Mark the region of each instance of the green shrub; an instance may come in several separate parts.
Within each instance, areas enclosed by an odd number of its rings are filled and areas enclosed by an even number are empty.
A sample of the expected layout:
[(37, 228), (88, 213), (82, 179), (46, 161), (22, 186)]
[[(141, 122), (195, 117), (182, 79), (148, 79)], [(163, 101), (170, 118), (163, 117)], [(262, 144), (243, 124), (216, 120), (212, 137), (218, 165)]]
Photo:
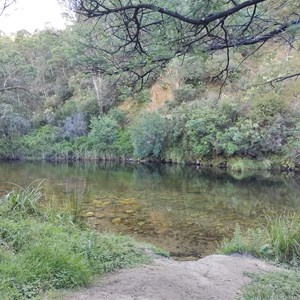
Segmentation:
[(139, 92), (134, 94), (133, 96), (134, 100), (135, 100), (139, 103), (146, 103), (151, 102), (151, 97), (148, 90), (147, 89), (143, 89), (143, 90)]
[(0, 159), (6, 160), (10, 160), (21, 159), (26, 155), (26, 146), (24, 145), (23, 138), (19, 136), (9, 136), (11, 137), (6, 137), (0, 138)]
[(118, 126), (122, 127), (122, 128), (126, 125), (127, 121), (126, 114), (120, 109), (116, 107), (111, 109), (108, 114), (109, 117), (117, 122)]
[(113, 144), (117, 141), (118, 129), (117, 122), (108, 116), (104, 115), (97, 118), (95, 117), (91, 119), (91, 123), (90, 127), (91, 129), (89, 134), (89, 138), (91, 146), (94, 149), (99, 153), (110, 153), (115, 151)]
[(134, 150), (133, 146), (130, 132), (126, 130), (119, 130), (117, 135), (117, 139), (115, 143), (116, 150), (118, 155), (121, 156), (129, 157), (133, 156), (133, 152)]
[(280, 116), (289, 118), (288, 117), (288, 109), (286, 104), (283, 99), (280, 98), (275, 96), (274, 97), (268, 98), (261, 98), (256, 101), (251, 108), (249, 113), (250, 117), (253, 121), (258, 123), (261, 124), (265, 124), (273, 121), (276, 117)]
[[(234, 143), (231, 142), (228, 134), (223, 136), (224, 131), (226, 131), (235, 121), (236, 117), (234, 117), (235, 112), (230, 106), (224, 105), (219, 106), (221, 107), (208, 107), (204, 108), (192, 117), (185, 125), (187, 133), (191, 146), (192, 151), (194, 155), (199, 156), (203, 158), (225, 153), (227, 154), (232, 153), (231, 155), (235, 153)], [(222, 139), (219, 137), (222, 135)]]
[(190, 84), (186, 84), (182, 86), (174, 91), (174, 104), (177, 105), (178, 105), (184, 102), (190, 102), (195, 100), (200, 97), (201, 91), (201, 90), (197, 88)]
[(51, 123), (52, 126), (62, 126), (65, 120), (69, 117), (78, 112), (78, 109), (76, 104), (75, 101), (71, 100), (69, 100), (55, 110), (53, 115), (49, 123)]
[(142, 158), (159, 158), (161, 155), (164, 148), (166, 137), (168, 133), (168, 124), (166, 119), (162, 115), (157, 112), (153, 112), (151, 113), (147, 112), (142, 115), (138, 121), (131, 129), (131, 133), (134, 149), (134, 153), (137, 157)]

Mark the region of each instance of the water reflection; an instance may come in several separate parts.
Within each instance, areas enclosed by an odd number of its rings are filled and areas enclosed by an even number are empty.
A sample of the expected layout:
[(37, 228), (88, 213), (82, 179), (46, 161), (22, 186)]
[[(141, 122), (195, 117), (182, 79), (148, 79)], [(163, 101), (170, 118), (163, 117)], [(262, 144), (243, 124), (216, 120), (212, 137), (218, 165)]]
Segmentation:
[(194, 167), (145, 165), (91, 164), (7, 163), (1, 163), (0, 168), (0, 188), (1, 194), (13, 187), (7, 182), (13, 182), (24, 186), (37, 179), (44, 179), (44, 191), (48, 200), (60, 205), (71, 203), (73, 208), (83, 216), (91, 226), (100, 231), (120, 232), (132, 235), (137, 239), (149, 242), (169, 250), (176, 257), (200, 257), (214, 252), (217, 244), (225, 237), (230, 235), (237, 222), (244, 227), (254, 226), (260, 222), (265, 209), (271, 209), (279, 212), (285, 210), (300, 210), (299, 190), (300, 176), (286, 176), (282, 174), (271, 174), (267, 172), (248, 174), (247, 178), (239, 174), (230, 175), (221, 171), (214, 172), (198, 169)]

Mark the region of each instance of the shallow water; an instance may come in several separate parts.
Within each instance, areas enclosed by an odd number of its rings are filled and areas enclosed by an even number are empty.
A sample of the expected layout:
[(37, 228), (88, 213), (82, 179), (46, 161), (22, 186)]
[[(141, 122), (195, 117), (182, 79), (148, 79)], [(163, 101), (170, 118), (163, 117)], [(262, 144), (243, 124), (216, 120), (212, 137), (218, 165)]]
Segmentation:
[(89, 225), (100, 231), (119, 232), (129, 234), (141, 241), (145, 241), (169, 250), (174, 257), (186, 259), (198, 258), (214, 252), (218, 243), (222, 241), (224, 237), (230, 237), (234, 228), (238, 224), (243, 227), (255, 226), (263, 221), (264, 211), (270, 209), (280, 213), (285, 210), (300, 211), (300, 177), (295, 175), (273, 174), (266, 172), (255, 174), (248, 174), (247, 178), (240, 174), (231, 175), (221, 171), (215, 172), (197, 169), (196, 167), (143, 165), (91, 164), (7, 163), (0, 163), (0, 193), (5, 193), (13, 188), (9, 181), (24, 186), (37, 179), (44, 179), (43, 188), (47, 201), (52, 201), (55, 205), (66, 206), (85, 218)]

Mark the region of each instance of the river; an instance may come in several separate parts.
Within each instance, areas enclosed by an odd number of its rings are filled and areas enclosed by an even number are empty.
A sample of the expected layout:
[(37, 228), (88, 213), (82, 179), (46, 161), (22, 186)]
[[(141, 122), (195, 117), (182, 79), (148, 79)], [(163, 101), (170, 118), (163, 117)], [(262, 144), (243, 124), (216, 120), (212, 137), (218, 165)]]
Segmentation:
[(218, 244), (226, 237), (230, 237), (237, 223), (244, 228), (256, 226), (265, 221), (263, 215), (270, 210), (279, 213), (286, 210), (293, 211), (300, 211), (300, 176), (296, 175), (264, 172), (248, 174), (231, 174), (218, 170), (212, 171), (200, 169), (194, 166), (166, 165), (155, 165), (88, 163), (62, 164), (13, 162), (15, 163), (0, 163), (0, 194), (5, 193), (15, 187), (11, 183), (25, 186), (38, 179), (44, 180), (42, 184), (46, 201), (60, 207), (66, 207), (76, 214), (82, 216), (90, 226), (102, 232), (113, 232), (129, 234), (138, 240), (148, 242), (170, 251), (173, 257), (180, 259), (196, 259), (215, 252)]

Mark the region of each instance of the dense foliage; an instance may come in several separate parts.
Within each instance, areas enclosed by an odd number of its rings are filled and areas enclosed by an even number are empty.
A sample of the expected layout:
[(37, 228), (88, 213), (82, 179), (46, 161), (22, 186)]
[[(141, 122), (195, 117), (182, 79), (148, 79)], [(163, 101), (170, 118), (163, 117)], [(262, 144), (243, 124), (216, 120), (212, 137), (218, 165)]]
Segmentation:
[(94, 54), (96, 50), (102, 59), (92, 65), (94, 72), (112, 75), (117, 73), (120, 77), (125, 73), (130, 74), (130, 80), (133, 85), (139, 84), (144, 85), (147, 81), (155, 79), (161, 71), (175, 58), (202, 53), (211, 53), (217, 50), (226, 49), (227, 59), (223, 61), (223, 70), (215, 77), (221, 79), (227, 78), (231, 57), (230, 48), (258, 44), (258, 49), (265, 42), (273, 38), (282, 38), (292, 46), (295, 41), (294, 32), (300, 23), (299, 14), (300, 5), (294, 1), (272, 0), (236, 0), (232, 1), (220, 0), (198, 1), (188, 0), (182, 1), (174, 0), (170, 1), (154, 0), (118, 0), (65, 0), (76, 14), (78, 18), (94, 23), (94, 28), (101, 32), (101, 39), (98, 38), (98, 44), (89, 51)]
[[(99, 65), (108, 68), (109, 57), (100, 52), (103, 46), (110, 46), (102, 30), (92, 20), (81, 24), (79, 18), (78, 23), (62, 31), (43, 31), (30, 34), (23, 30), (12, 37), (0, 35), (0, 159), (40, 159), (55, 160), (134, 159), (169, 160), (176, 162), (201, 162), (221, 158), (227, 162), (236, 157), (259, 160), (276, 158), (284, 166), (293, 168), (299, 165), (300, 144), (299, 101), (300, 88), (296, 81), (275, 86), (261, 85), (262, 81), (281, 75), (282, 71), (299, 67), (299, 53), (295, 50), (289, 50), (284, 46), (272, 52), (273, 43), (268, 44), (265, 49), (255, 53), (255, 48), (230, 49), (231, 64), (228, 68), (226, 84), (214, 76), (221, 74), (228, 54), (221, 51), (211, 57), (200, 51), (187, 55), (184, 61), (174, 58), (165, 73), (156, 83), (165, 97), (157, 107), (149, 105), (155, 104), (153, 91), (150, 86), (139, 92), (134, 92), (127, 83), (126, 73), (119, 78), (115, 73), (108, 77), (99, 71)], [(115, 58), (117, 64), (121, 58), (118, 53)], [(249, 62), (241, 64), (247, 57)]]

